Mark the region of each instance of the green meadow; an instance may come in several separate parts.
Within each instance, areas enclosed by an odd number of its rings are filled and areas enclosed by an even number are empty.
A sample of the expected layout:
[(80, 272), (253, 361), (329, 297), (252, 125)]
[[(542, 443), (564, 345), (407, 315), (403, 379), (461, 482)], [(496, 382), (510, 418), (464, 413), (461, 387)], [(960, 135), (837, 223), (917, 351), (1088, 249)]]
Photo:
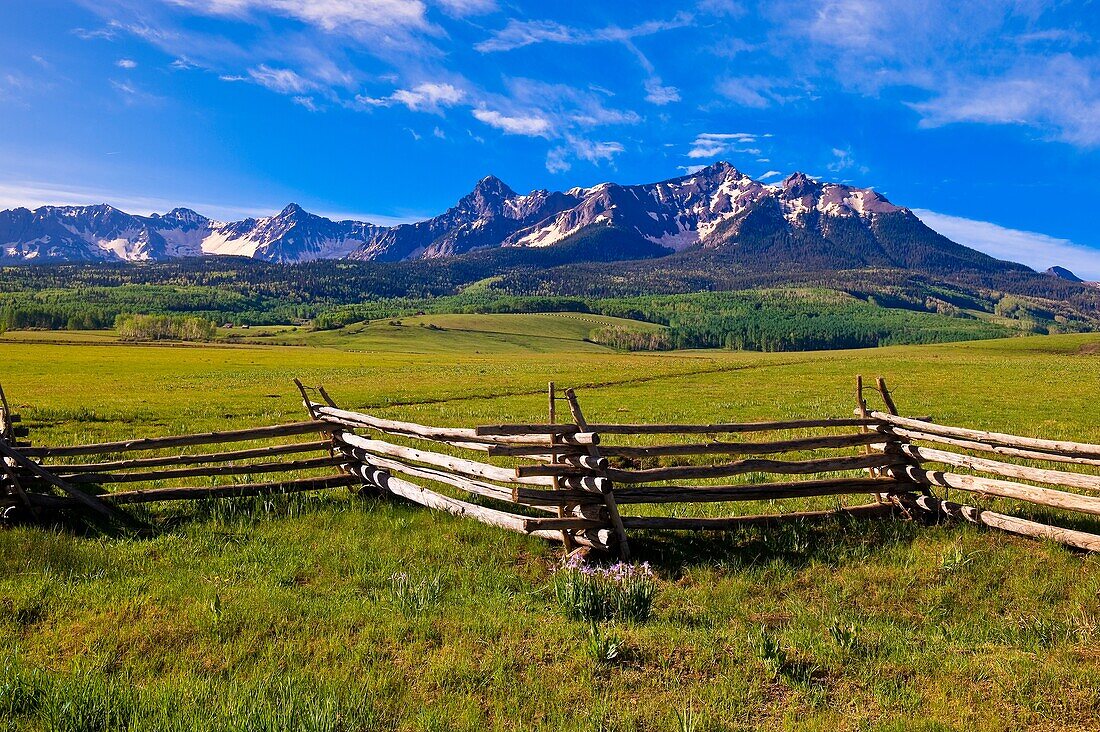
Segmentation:
[[(588, 625), (561, 612), (550, 588), (561, 550), (544, 542), (406, 504), (334, 492), (169, 506), (148, 513), (157, 530), (150, 537), (39, 528), (0, 529), (0, 729), (23, 730), (692, 730), (1084, 730), (1100, 728), (1100, 566), (1098, 558), (969, 526), (924, 526), (902, 520), (847, 521), (708, 534), (637, 534), (635, 559), (652, 563), (659, 586), (649, 621), (604, 623), (597, 632), (619, 651), (609, 660)], [(243, 427), (304, 418), (292, 378), (322, 385), (345, 407), (424, 423), (455, 425), (545, 420), (547, 381), (574, 387), (591, 421), (735, 421), (852, 414), (855, 374), (886, 377), (902, 412), (966, 426), (1100, 443), (1100, 334), (1039, 336), (950, 344), (804, 353), (757, 353), (714, 350), (624, 353), (585, 340), (615, 318), (567, 314), (411, 316), (317, 332), (287, 326), (224, 330), (216, 344), (120, 344), (111, 332), (11, 332), (0, 337), (0, 381), (36, 444), (59, 444)], [(759, 512), (836, 505), (835, 498), (792, 503), (710, 506), (710, 512)], [(393, 580), (401, 572), (417, 591), (413, 599)]]

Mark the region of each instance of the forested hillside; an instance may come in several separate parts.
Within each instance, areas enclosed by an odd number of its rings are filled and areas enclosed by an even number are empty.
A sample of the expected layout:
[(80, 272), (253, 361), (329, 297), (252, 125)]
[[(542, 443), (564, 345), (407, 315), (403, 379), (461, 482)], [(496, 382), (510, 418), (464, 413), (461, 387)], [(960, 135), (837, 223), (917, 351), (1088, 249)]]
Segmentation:
[(666, 339), (613, 332), (597, 336), (614, 345), (627, 348), (716, 347), (759, 350), (795, 350), (936, 342), (1027, 333), (1077, 332), (1096, 329), (1100, 318), (1100, 291), (1088, 285), (1014, 269), (995, 273), (962, 272), (949, 278), (896, 269), (811, 270), (799, 268), (749, 269), (720, 252), (699, 250), (648, 260), (569, 263), (568, 247), (587, 248), (591, 257), (610, 253), (587, 235), (561, 249), (502, 249), (415, 263), (371, 263), (328, 261), (284, 265), (239, 258), (187, 259), (158, 263), (8, 267), (0, 270), (0, 328), (95, 329), (114, 327), (117, 317), (133, 314), (193, 316), (217, 323), (261, 325), (296, 324), (331, 330), (358, 321), (429, 312), (588, 312), (625, 317), (669, 326)]

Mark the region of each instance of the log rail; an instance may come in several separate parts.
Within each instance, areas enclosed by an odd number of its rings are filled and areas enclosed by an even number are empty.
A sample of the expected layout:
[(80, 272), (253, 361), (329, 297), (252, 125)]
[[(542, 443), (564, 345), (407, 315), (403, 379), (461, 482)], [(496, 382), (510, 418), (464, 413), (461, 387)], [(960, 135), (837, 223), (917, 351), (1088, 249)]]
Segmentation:
[[(311, 388), (296, 380), (308, 420), (233, 430), (65, 446), (34, 446), (16, 439), (27, 435), (0, 388), (0, 507), (7, 513), (17, 508), (36, 518), (44, 511), (74, 511), (139, 526), (123, 507), (138, 503), (255, 496), (339, 488), (395, 498), (575, 548), (597, 549), (629, 557), (629, 532), (673, 530), (731, 530), (742, 526), (817, 520), (840, 515), (863, 517), (901, 516), (965, 522), (1091, 551), (1100, 551), (1100, 534), (1086, 532), (1100, 514), (1100, 445), (952, 426), (901, 415), (883, 379), (867, 385), (859, 378), (855, 416), (745, 422), (622, 424), (587, 421), (575, 390), (549, 388), (549, 422), (444, 428), (391, 419), (339, 407), (321, 387)], [(785, 500), (826, 499), (836, 504), (834, 509), (774, 512)], [(1073, 529), (1056, 526), (1054, 521), (1068, 513), (1078, 517)], [(952, 501), (952, 492), (977, 496), (977, 506)], [(638, 506), (668, 507), (673, 515), (657, 515)], [(1009, 513), (1022, 505), (1036, 508), (1027, 518)], [(866, 393), (879, 396), (884, 410), (870, 408)], [(871, 497), (871, 503), (841, 503), (859, 495)], [(209, 485), (179, 484), (190, 478), (209, 479)], [(696, 516), (684, 504), (710, 505)], [(754, 511), (753, 501), (770, 504), (766, 512)]]

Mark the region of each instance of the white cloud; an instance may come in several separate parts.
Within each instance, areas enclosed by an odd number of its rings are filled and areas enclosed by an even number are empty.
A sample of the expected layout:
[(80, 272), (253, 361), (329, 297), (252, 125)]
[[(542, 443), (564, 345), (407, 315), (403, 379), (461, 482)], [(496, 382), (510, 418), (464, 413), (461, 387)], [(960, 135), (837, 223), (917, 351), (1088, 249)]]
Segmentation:
[(839, 174), (845, 171), (853, 169), (864, 175), (870, 172), (868, 167), (857, 163), (850, 148), (841, 149), (839, 148), (832, 148), (831, 152), (833, 157), (832, 161), (826, 165), (828, 170), (833, 173)]
[(625, 148), (621, 143), (614, 141), (595, 141), (569, 135), (566, 139), (568, 144), (555, 147), (548, 151), (546, 162), (546, 167), (549, 172), (556, 173), (567, 171), (572, 168), (570, 158), (583, 160), (598, 166), (604, 162), (612, 162), (615, 156), (623, 152)]
[[(348, 91), (382, 75), (368, 73), (361, 57), (366, 54), (417, 77), (437, 70), (444, 53), (436, 44), (447, 37), (442, 28), (430, 21), (424, 0), (143, 0), (79, 0), (86, 8), (102, 17), (105, 26), (102, 31), (81, 31), (81, 37), (116, 37), (126, 34), (145, 41), (171, 57), (182, 60), (172, 68), (201, 68), (226, 78), (251, 77), (249, 70), (289, 70), (308, 82), (309, 90), (333, 102), (350, 103)], [(439, 1), (450, 15), (491, 5), (483, 0)], [(306, 85), (281, 81), (266, 75), (256, 82), (281, 87), (291, 96), (304, 93)], [(212, 18), (215, 22), (195, 23), (188, 15)], [(248, 25), (246, 33), (235, 32), (237, 23)]]
[(103, 27), (105, 28), (93, 29), (77, 28), (73, 29), (72, 33), (82, 40), (112, 40), (117, 36), (117, 31), (111, 27)]
[(696, 159), (711, 158), (731, 153), (738, 153), (759, 156), (761, 152), (760, 148), (750, 147), (738, 147), (742, 145), (750, 145), (757, 142), (760, 137), (770, 137), (770, 134), (764, 135), (757, 135), (752, 133), (737, 132), (733, 133), (700, 133), (691, 144), (687, 157)]
[(746, 11), (742, 3), (737, 0), (698, 0), (697, 7), (699, 11), (713, 15), (719, 16), (740, 17), (744, 15)]
[(833, 148), (832, 153), (834, 158), (833, 162), (827, 165), (827, 168), (834, 173), (839, 172), (851, 167), (855, 164), (850, 150)]
[(565, 84), (549, 83), (527, 78), (510, 78), (505, 81), (509, 95), (507, 103), (521, 109), (539, 109), (541, 115), (552, 121), (555, 129), (563, 129), (575, 125), (588, 128), (607, 125), (634, 125), (642, 121), (642, 117), (634, 111), (605, 107), (605, 95), (586, 89), (581, 89)]
[(551, 130), (551, 123), (545, 118), (536, 114), (509, 116), (498, 111), (485, 108), (476, 108), (471, 112), (475, 118), (488, 125), (501, 130), (508, 134), (512, 134), (528, 136), (547, 136)]
[[(896, 89), (907, 105), (920, 113), (922, 127), (967, 123), (1025, 126), (1039, 130), (1044, 138), (1087, 148), (1100, 147), (1100, 60), (1093, 37), (1067, 25), (1066, 19), (1077, 21), (1073, 11), (1043, 0), (1014, 0), (895, 2), (876, 0), (822, 0), (814, 4), (795, 0), (773, 0), (768, 10), (775, 27), (770, 47), (772, 61), (806, 83), (825, 82), (876, 97), (886, 88)], [(786, 92), (782, 87), (740, 82), (726, 86), (729, 98), (751, 107), (764, 107)]]
[(571, 169), (571, 164), (568, 159), (568, 151), (565, 147), (560, 146), (549, 149), (546, 158), (545, 166), (548, 171), (555, 174), (565, 172)]
[(681, 97), (677, 88), (673, 86), (663, 86), (660, 78), (654, 77), (647, 80), (644, 85), (647, 93), (646, 100), (655, 105), (662, 106), (674, 102), (680, 101)]
[(777, 78), (762, 76), (744, 76), (727, 78), (719, 81), (716, 86), (718, 93), (735, 104), (745, 107), (759, 109), (765, 108), (775, 103), (783, 103), (795, 97), (794, 93), (785, 90)]
[(526, 46), (544, 42), (567, 43), (578, 43), (578, 32), (560, 23), (552, 21), (519, 21), (512, 18), (504, 28), (495, 32), (490, 38), (476, 44), (475, 48), (484, 53), (512, 50)]
[(169, 4), (173, 4), (201, 14), (243, 18), (258, 14), (278, 15), (316, 26), (327, 31), (347, 30), (362, 25), (381, 27), (423, 27), (427, 25), (425, 3), (420, 0), (168, 0)]
[(436, 126), (433, 130), (433, 136), (439, 139), (446, 139), (446, 135), (444, 131), (440, 127)]
[(133, 69), (138, 66), (137, 62), (131, 59), (127, 58), (120, 58), (116, 63), (117, 66), (124, 69)]
[(780, 171), (770, 170), (757, 177), (757, 180), (762, 181), (775, 177), (783, 175)]
[(317, 112), (322, 109), (318, 106), (313, 98), (308, 96), (295, 96), (292, 101), (295, 103), (311, 112)]
[(1067, 240), (1038, 233), (1008, 228), (988, 222), (947, 215), (921, 209), (913, 209), (913, 213), (932, 229), (957, 242), (998, 258), (1023, 263), (1040, 272), (1054, 265), (1066, 267), (1082, 278), (1088, 280), (1100, 280), (1100, 248), (1092, 248)]
[(1021, 124), (1050, 130), (1054, 138), (1083, 147), (1100, 147), (1100, 60), (1082, 60), (1066, 54), (1041, 62), (1032, 60), (1000, 76), (981, 79), (970, 78), (951, 82), (941, 94), (929, 101), (910, 105), (922, 114), (922, 126), (933, 127), (958, 122), (973, 122), (993, 124)]
[(696, 165), (678, 166), (678, 169), (683, 171), (687, 174), (693, 174), (700, 171), (707, 167), (706, 165), (698, 164)]
[(624, 146), (620, 143), (612, 141), (592, 141), (576, 138), (570, 138), (569, 141), (573, 148), (574, 154), (579, 158), (598, 165), (600, 162), (612, 160), (614, 156), (624, 151)]
[(125, 103), (129, 105), (142, 103), (147, 104), (156, 104), (162, 102), (163, 98), (142, 89), (130, 81), (126, 81), (110, 80), (110, 84), (122, 98)]
[(697, 141), (689, 151), (686, 156), (695, 159), (715, 157), (724, 154), (728, 149), (727, 145), (720, 143), (702, 143)]
[[(273, 91), (284, 94), (299, 94), (316, 89), (316, 84), (290, 69), (269, 67), (265, 63), (248, 70), (248, 76), (252, 81)], [(225, 80), (239, 81), (239, 77), (221, 77)]]
[(498, 8), (496, 0), (435, 0), (436, 4), (440, 6), (444, 11), (450, 15), (457, 17), (463, 17), (473, 15), (480, 15), (492, 12)]
[(504, 28), (494, 32), (489, 38), (476, 44), (475, 48), (483, 53), (508, 51), (539, 43), (582, 44), (601, 42), (628, 42), (635, 38), (651, 35), (668, 30), (684, 27), (692, 23), (692, 15), (685, 13), (680, 13), (669, 21), (650, 21), (628, 28), (613, 26), (595, 29), (575, 28), (555, 21), (535, 20), (530, 21), (511, 19)]
[(429, 82), (424, 82), (407, 89), (398, 89), (388, 96), (377, 98), (364, 95), (359, 95), (355, 98), (358, 103), (369, 106), (390, 106), (394, 104), (401, 104), (413, 111), (441, 112), (441, 108), (453, 106), (462, 102), (466, 95), (463, 90), (449, 83)]
[(460, 89), (448, 83), (425, 82), (417, 85), (410, 89), (400, 89), (391, 94), (391, 99), (404, 105), (414, 111), (433, 111), (443, 107), (453, 106), (461, 101), (465, 93)]

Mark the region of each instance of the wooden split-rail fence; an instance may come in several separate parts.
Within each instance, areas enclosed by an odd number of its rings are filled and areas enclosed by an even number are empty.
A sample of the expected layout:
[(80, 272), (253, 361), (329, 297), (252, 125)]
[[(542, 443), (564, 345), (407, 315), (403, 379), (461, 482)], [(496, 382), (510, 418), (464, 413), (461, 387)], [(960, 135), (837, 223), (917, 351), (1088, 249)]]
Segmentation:
[[(340, 408), (323, 389), (297, 383), (309, 420), (237, 430), (55, 447), (33, 446), (0, 390), (0, 506), (7, 517), (46, 520), (61, 512), (77, 512), (143, 529), (141, 521), (124, 507), (138, 503), (268, 495), (342, 487), (382, 496), (392, 496), (505, 529), (563, 543), (567, 549), (592, 548), (630, 557), (629, 533), (636, 530), (727, 530), (743, 525), (815, 520), (839, 515), (961, 520), (1029, 537), (1052, 540), (1083, 550), (1100, 551), (1100, 536), (1080, 529), (1081, 519), (1100, 515), (1100, 445), (1025, 437), (946, 425), (900, 415), (883, 379), (868, 387), (858, 378), (854, 416), (741, 423), (687, 424), (629, 424), (589, 422), (574, 390), (549, 387), (547, 422), (439, 428)], [(701, 503), (722, 504), (866, 495), (870, 501), (826, 510), (723, 516), (668, 515), (671, 507)], [(994, 501), (1042, 515), (1025, 518), (984, 507)], [(644, 504), (666, 506), (665, 514), (636, 513), (632, 507)], [(884, 406), (872, 411), (864, 397), (869, 389)], [(947, 500), (960, 493), (978, 497), (977, 502)], [(1078, 529), (1055, 525), (1068, 518)]]

